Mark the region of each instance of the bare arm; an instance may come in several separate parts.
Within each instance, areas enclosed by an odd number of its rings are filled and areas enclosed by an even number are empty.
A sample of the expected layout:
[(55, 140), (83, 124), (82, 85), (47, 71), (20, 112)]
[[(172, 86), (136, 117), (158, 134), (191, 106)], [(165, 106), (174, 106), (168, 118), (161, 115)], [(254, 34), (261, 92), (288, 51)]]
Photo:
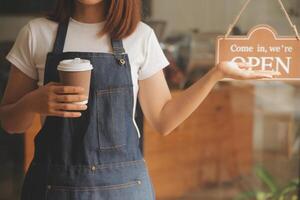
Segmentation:
[(83, 94), (83, 88), (68, 86), (63, 86), (58, 83), (50, 83), (39, 88), (38, 89), (36, 81), (30, 78), (14, 66), (12, 66), (10, 72), (7, 86), (5, 90), (5, 93), (0, 106), (0, 114), (1, 126), (9, 133), (24, 133), (31, 125), (35, 114), (39, 114), (62, 117), (80, 117), (81, 113), (75, 111), (81, 111), (87, 109), (86, 105), (78, 105), (72, 104), (72, 102), (81, 101), (87, 98)]
[(32, 79), (25, 75), (19, 70), (12, 65), (6, 89), (1, 103), (0, 112), (1, 126), (8, 132), (12, 132), (11, 127), (15, 127), (14, 133), (20, 132), (28, 128), (31, 124), (35, 113), (30, 111), (30, 106), (31, 106), (24, 96), (28, 93), (32, 91), (37, 88), (36, 81)]
[[(165, 79), (163, 72), (161, 71), (149, 78), (141, 81), (139, 81), (139, 99), (144, 114), (150, 125), (163, 135), (167, 135), (187, 118), (191, 115), (207, 96), (217, 82), (223, 78), (228, 77), (236, 79), (249, 79), (270, 78), (270, 75), (262, 74), (256, 74), (241, 70), (238, 65), (235, 67), (226, 62), (220, 64), (207, 73), (204, 77), (185, 90), (179, 95), (172, 99), (172, 97)], [(246, 63), (243, 67), (247, 67)]]

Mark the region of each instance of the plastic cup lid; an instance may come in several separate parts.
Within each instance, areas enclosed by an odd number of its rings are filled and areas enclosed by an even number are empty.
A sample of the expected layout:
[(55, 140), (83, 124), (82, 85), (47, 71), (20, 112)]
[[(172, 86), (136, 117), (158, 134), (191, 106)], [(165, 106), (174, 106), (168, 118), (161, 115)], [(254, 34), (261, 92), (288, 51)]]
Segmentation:
[(76, 58), (74, 59), (70, 59), (61, 61), (58, 66), (57, 69), (60, 71), (86, 71), (94, 69), (89, 60), (79, 59), (81, 58)]

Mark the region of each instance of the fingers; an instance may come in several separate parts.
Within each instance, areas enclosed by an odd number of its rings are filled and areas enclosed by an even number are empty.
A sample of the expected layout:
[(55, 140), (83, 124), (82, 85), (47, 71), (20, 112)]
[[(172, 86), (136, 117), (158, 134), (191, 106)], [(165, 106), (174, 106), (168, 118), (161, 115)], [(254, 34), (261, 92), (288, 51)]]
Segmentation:
[(226, 75), (230, 78), (242, 80), (246, 80), (251, 79), (249, 80), (256, 79), (272, 79), (274, 75), (275, 76), (279, 76), (282, 73), (271, 70), (256, 70), (259, 69), (263, 69), (262, 67), (251, 65), (253, 64), (242, 62), (228, 62), (224, 64), (222, 69), (223, 69)]
[(56, 103), (58, 104), (53, 104), (52, 109), (55, 110), (73, 111), (83, 111), (87, 109), (87, 105), (81, 104), (64, 103), (63, 103)]
[(235, 63), (237, 64), (239, 68), (243, 68), (250, 69), (255, 67), (255, 66), (248, 63), (239, 62)]
[(76, 118), (81, 117), (81, 113), (79, 112), (68, 112), (60, 111), (56, 111), (51, 114), (49, 114), (49, 116), (53, 116), (67, 118)]
[(56, 95), (54, 98), (55, 101), (58, 102), (70, 103), (75, 102), (80, 102), (88, 99), (88, 97), (84, 95)]
[(83, 87), (67, 86), (53, 86), (53, 92), (55, 92), (57, 94), (82, 94), (84, 92), (84, 88)]
[(81, 104), (63, 103), (51, 103), (50, 105), (49, 103), (49, 108), (48, 115), (50, 116), (54, 116), (66, 118), (77, 118), (81, 116), (82, 115), (80, 111), (83, 111), (87, 109), (87, 105)]
[(239, 67), (242, 71), (242, 77), (245, 79), (254, 79), (273, 78), (273, 75), (278, 75), (278, 74), (272, 71), (264, 70), (253, 70), (252, 68), (256, 67), (258, 66), (254, 66), (248, 63), (244, 63), (241, 62), (237, 63)]
[(242, 78), (245, 79), (256, 79), (273, 78), (273, 76), (269, 74), (250, 72), (252, 71), (244, 71), (242, 75)]
[(247, 76), (247, 79), (260, 79), (269, 78), (270, 79), (274, 77), (270, 75), (255, 74), (251, 74)]

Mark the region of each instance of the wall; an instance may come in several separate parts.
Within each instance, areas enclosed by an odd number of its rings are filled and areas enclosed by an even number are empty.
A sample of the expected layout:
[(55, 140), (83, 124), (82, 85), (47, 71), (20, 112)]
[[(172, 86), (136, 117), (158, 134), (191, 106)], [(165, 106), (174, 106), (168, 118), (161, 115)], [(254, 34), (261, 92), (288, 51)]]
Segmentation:
[(21, 28), (31, 19), (35, 18), (31, 16), (0, 16), (0, 25), (1, 29), (0, 36), (0, 42), (14, 40), (16, 37)]
[[(245, 0), (153, 0), (153, 18), (165, 20), (168, 22), (167, 33), (174, 31), (184, 31), (196, 28), (203, 32), (219, 32), (224, 33), (227, 29), (230, 23), (232, 23), (242, 6)], [(246, 31), (254, 25), (262, 23), (267, 23), (273, 26), (282, 34), (289, 34), (291, 29), (287, 22), (287, 21), (280, 9), (279, 3), (275, 0), (252, 0), (244, 14), (241, 18), (238, 24), (239, 24), (243, 31)], [(292, 7), (291, 3), (296, 0), (282, 0), (287, 7)]]

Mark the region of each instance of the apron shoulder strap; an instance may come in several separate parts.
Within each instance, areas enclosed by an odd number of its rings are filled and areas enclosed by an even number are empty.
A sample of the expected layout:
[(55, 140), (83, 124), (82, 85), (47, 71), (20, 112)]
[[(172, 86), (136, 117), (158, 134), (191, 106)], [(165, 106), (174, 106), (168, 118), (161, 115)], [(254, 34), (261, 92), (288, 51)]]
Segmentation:
[(112, 39), (111, 41), (113, 52), (115, 56), (115, 57), (120, 65), (125, 65), (126, 62), (125, 57), (125, 53), (126, 53), (123, 45), (123, 41), (121, 40), (116, 40)]
[(66, 37), (68, 28), (69, 20), (64, 21), (66, 22), (61, 22), (59, 23), (56, 37), (53, 49), (53, 53), (62, 53), (63, 51)]
[(125, 54), (125, 49), (124, 49), (122, 40), (116, 40), (112, 39), (112, 41), (111, 41), (114, 54)]

